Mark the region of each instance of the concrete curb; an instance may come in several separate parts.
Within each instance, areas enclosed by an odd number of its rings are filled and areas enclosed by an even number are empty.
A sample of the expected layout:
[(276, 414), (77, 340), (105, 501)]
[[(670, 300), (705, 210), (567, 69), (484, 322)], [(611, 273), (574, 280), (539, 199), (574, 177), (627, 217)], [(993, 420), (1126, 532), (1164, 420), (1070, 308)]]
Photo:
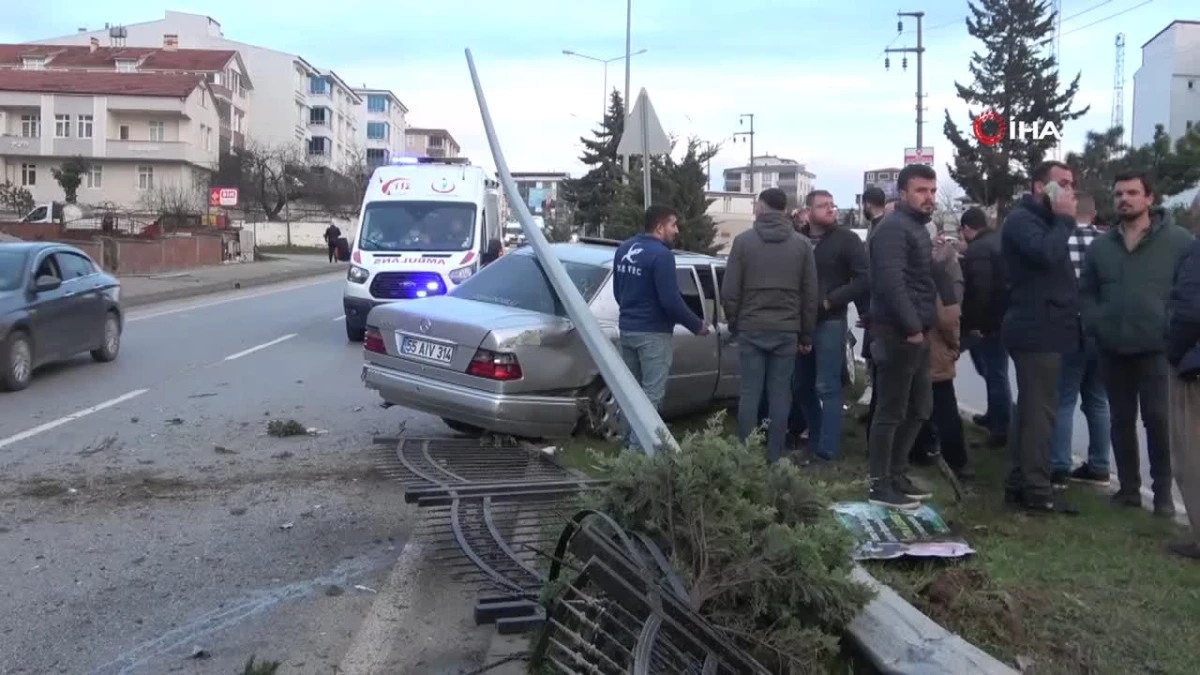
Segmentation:
[[(190, 298), (222, 292), (256, 287), (315, 277), (327, 274), (331, 276), (335, 273), (328, 268), (307, 268), (277, 272), (259, 277), (250, 277), (239, 280), (225, 280), (199, 284), (195, 286), (173, 289), (133, 296), (121, 302), (126, 309), (157, 303)], [(337, 272), (338, 276), (344, 276), (345, 270), (340, 268)]]

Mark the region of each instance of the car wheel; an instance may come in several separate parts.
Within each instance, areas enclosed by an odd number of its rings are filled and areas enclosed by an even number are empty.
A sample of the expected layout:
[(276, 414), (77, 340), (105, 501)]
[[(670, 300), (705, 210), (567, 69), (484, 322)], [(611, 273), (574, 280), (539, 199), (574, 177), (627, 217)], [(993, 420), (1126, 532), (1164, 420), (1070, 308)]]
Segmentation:
[(119, 354), (121, 342), (121, 331), (119, 317), (113, 312), (107, 312), (103, 332), (103, 341), (100, 347), (91, 351), (91, 356), (98, 362), (110, 362), (115, 360)]
[(594, 388), (589, 398), (588, 413), (588, 430), (590, 434), (604, 440), (613, 440), (619, 438), (623, 432), (623, 424), (620, 416), (619, 405), (614, 394), (609, 387), (600, 381)]
[(442, 418), (443, 423), (452, 430), (461, 434), (476, 438), (484, 435), (485, 430), (479, 427), (472, 425), (447, 418)]
[(360, 327), (352, 325), (350, 322), (346, 322), (346, 331), (347, 337), (350, 342), (363, 342), (365, 337), (365, 327)]
[(33, 353), (32, 344), (28, 334), (22, 331), (13, 331), (3, 342), (0, 354), (0, 389), (7, 391), (17, 391), (25, 389), (29, 385), (33, 370)]

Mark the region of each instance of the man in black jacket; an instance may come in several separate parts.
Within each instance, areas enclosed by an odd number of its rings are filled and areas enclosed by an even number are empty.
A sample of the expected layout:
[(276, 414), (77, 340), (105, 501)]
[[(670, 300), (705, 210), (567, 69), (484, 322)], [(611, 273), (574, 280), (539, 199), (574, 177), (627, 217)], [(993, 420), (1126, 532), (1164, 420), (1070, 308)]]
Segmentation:
[(867, 262), (863, 242), (853, 231), (837, 226), (837, 215), (832, 194), (824, 190), (814, 190), (805, 197), (805, 205), (809, 212), (809, 223), (802, 231), (813, 244), (817, 272), (819, 304), (810, 352), (797, 354), (794, 382), (793, 398), (798, 400), (809, 429), (809, 446), (818, 462), (836, 459), (840, 449), (843, 394), (842, 371), (846, 355), (847, 307), (869, 293)]
[(1000, 235), (989, 226), (989, 218), (983, 210), (975, 207), (966, 211), (961, 218), (960, 231), (968, 246), (961, 262), (965, 283), (961, 326), (963, 347), (969, 350), (974, 367), (985, 383), (987, 394), (987, 411), (973, 421), (989, 430), (994, 446), (1006, 445), (1012, 405), (1012, 394), (1009, 376), (1009, 358), (1001, 339), (1000, 331), (1007, 300)]
[(1056, 500), (1052, 490), (1050, 453), (1058, 405), (1060, 373), (1064, 354), (1079, 349), (1079, 295), (1075, 272), (1069, 255), (1068, 241), (1075, 228), (1076, 203), (1072, 170), (1062, 162), (1046, 161), (1032, 171), (1032, 194), (1027, 194), (1005, 220), (1001, 236), (1002, 253), (1009, 291), (1008, 303), (1001, 327), (1002, 339), (1015, 364), (1018, 388), (1016, 409), (1010, 427), (1008, 446), (1011, 469), (1005, 485), (1007, 502), (1032, 512), (1077, 513), (1074, 508)]
[(908, 454), (932, 408), (930, 347), (926, 338), (936, 319), (936, 297), (931, 268), (932, 244), (927, 227), (935, 207), (937, 173), (928, 165), (909, 165), (901, 171), (897, 182), (901, 203), (878, 224), (868, 241), (870, 301), (871, 353), (876, 365), (877, 405), (869, 433), (870, 477), (870, 502), (884, 506), (912, 509), (931, 494), (913, 484), (906, 474)]

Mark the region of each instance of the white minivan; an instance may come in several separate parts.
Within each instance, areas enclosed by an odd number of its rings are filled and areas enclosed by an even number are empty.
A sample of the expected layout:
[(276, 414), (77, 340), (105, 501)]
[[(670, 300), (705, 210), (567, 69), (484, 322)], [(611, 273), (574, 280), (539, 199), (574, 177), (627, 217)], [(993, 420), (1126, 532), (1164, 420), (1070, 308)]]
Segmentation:
[(470, 165), (466, 158), (399, 157), (375, 170), (365, 192), (344, 293), (345, 325), (348, 339), (355, 342), (363, 340), (368, 313), (375, 305), (445, 294), (503, 253), (498, 182), (481, 167)]

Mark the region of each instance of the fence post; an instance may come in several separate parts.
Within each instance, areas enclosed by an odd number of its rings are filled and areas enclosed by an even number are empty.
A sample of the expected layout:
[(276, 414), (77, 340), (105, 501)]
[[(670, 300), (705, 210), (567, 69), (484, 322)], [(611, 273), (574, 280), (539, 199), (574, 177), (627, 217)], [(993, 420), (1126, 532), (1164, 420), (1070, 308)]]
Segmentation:
[(527, 205), (522, 199), (504, 158), (486, 102), (471, 52), (469, 48), (465, 52), (486, 135), (501, 183), (526, 236), (553, 287), (598, 367), (604, 380), (616, 398), (625, 417), (644, 452), (653, 456), (660, 445), (669, 450), (678, 451), (678, 445), (657, 411), (621, 359), (613, 345), (604, 334), (590, 308), (570, 279), (562, 264), (553, 253), (543, 232), (533, 221)]

